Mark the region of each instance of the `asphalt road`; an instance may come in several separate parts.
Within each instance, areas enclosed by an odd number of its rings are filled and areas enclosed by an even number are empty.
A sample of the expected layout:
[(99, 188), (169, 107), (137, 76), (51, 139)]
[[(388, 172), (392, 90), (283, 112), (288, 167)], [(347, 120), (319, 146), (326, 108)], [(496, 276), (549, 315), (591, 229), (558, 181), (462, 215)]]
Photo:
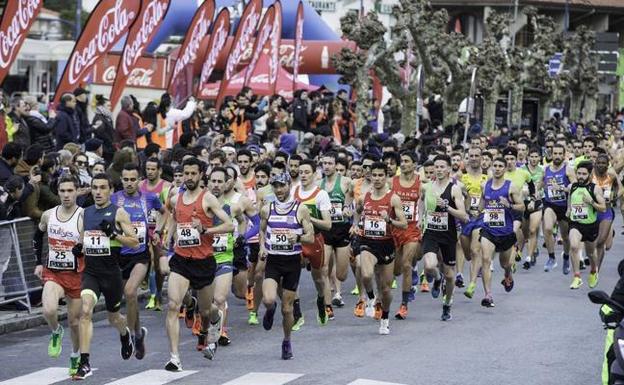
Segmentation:
[[(229, 326), (232, 345), (219, 348), (215, 361), (207, 361), (195, 348), (196, 339), (181, 325), (181, 357), (185, 371), (172, 375), (162, 370), (169, 357), (163, 313), (142, 311), (142, 320), (149, 330), (146, 357), (141, 361), (134, 359), (123, 361), (119, 354), (119, 337), (106, 320), (95, 323), (91, 362), (96, 371), (86, 382), (90, 384), (131, 384), (302, 385), (479, 384), (483, 385), (570, 384), (588, 385), (600, 383), (604, 333), (598, 315), (598, 307), (587, 300), (588, 285), (575, 292), (568, 288), (572, 277), (561, 275), (561, 261), (553, 273), (545, 273), (542, 268), (547, 253), (542, 248), (537, 266), (528, 272), (520, 269), (515, 277), (515, 289), (506, 294), (501, 286), (502, 270), (497, 264), (493, 279), (495, 308), (487, 309), (480, 306), (483, 291), (480, 283), (473, 301), (456, 292), (452, 322), (440, 322), (441, 302), (422, 292), (411, 305), (408, 321), (390, 320), (390, 336), (377, 335), (378, 321), (354, 318), (352, 311), (356, 298), (345, 293), (346, 308), (336, 310), (336, 319), (323, 328), (315, 323), (315, 294), (309, 272), (302, 273), (301, 297), (307, 324), (293, 335), (294, 360), (280, 360), (281, 332), (281, 317), (277, 315), (274, 329), (268, 333), (259, 326), (248, 326), (244, 302), (235, 299), (230, 301)], [(48, 328), (41, 328), (5, 335), (0, 340), (0, 385), (69, 383), (66, 376), (70, 344), (69, 334), (65, 335), (63, 356), (55, 360), (47, 357)], [(608, 252), (598, 287), (610, 293), (616, 281), (616, 269), (624, 244), (618, 215), (616, 240), (612, 250)], [(400, 302), (400, 290), (394, 290), (392, 315)], [(342, 291), (353, 288), (351, 277)]]

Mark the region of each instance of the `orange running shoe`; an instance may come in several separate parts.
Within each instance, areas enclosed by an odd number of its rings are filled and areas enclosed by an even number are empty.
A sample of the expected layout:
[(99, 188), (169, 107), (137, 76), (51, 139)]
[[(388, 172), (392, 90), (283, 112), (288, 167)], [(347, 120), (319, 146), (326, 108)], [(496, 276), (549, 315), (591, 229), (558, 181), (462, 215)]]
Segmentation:
[(201, 317), (199, 314), (199, 312), (195, 312), (194, 316), (194, 320), (192, 328), (192, 334), (199, 337), (202, 326), (202, 322)]
[(179, 312), (178, 317), (180, 319), (184, 319), (186, 315), (186, 307), (183, 305), (182, 305)]
[(333, 308), (331, 306), (327, 305), (326, 308), (326, 312), (328, 320), (334, 320), (334, 315)]
[(399, 309), (395, 315), (395, 318), (399, 320), (404, 320), (407, 318), (408, 312), (408, 308), (406, 304), (401, 304)]
[(375, 309), (374, 318), (376, 320), (380, 320), (382, 316), (382, 308), (381, 303), (377, 302), (375, 305)]
[(426, 280), (424, 281), (423, 281), (420, 287), (420, 292), (428, 292), (430, 291), (428, 282)]
[(354, 310), (354, 315), (359, 318), (360, 318), (364, 317), (365, 311), (365, 301), (361, 299), (357, 302), (357, 303)]
[(253, 287), (248, 287), (247, 292), (245, 296), (246, 300), (246, 306), (248, 311), (250, 311), (254, 310), (254, 300)]

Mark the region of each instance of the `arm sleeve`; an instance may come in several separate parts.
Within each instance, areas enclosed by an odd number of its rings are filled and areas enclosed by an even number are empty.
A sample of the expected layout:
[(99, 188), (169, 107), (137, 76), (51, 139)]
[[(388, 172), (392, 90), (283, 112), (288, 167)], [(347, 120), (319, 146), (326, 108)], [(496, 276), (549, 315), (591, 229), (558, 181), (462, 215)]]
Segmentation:
[(36, 265), (42, 265), (42, 254), (43, 238), (44, 232), (40, 230), (38, 226), (37, 225), (35, 232), (33, 242), (33, 247), (36, 258)]
[(245, 240), (248, 240), (259, 233), (260, 227), (260, 216), (257, 214), (250, 218), (249, 217), (251, 225), (248, 229), (244, 236)]

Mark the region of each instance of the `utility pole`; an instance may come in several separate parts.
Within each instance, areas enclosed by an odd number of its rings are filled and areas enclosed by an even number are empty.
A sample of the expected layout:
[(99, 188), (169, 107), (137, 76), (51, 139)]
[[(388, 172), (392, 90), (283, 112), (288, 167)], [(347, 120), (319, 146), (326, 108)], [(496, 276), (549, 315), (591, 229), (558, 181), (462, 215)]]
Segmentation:
[(82, 4), (82, 0), (76, 0), (76, 9), (75, 30), (75, 34), (74, 39), (77, 41), (80, 35), (81, 31), (81, 18)]
[[(515, 48), (516, 31), (514, 30), (517, 20), (518, 8), (519, 4), (519, 0), (514, 0), (513, 20), (510, 24), (509, 30), (510, 34), (511, 46), (511, 52)], [(510, 89), (508, 90), (507, 113), (507, 124), (511, 132), (512, 124), (512, 101), (513, 103), (512, 90)]]
[(569, 0), (566, 0), (564, 11), (564, 33), (568, 31), (570, 26), (569, 25), (570, 18), (569, 9)]

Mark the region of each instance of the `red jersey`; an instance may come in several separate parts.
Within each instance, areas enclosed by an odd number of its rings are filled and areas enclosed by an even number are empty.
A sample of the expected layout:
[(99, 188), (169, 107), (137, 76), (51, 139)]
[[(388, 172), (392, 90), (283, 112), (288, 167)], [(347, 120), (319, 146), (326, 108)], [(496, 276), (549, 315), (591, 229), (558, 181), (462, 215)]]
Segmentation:
[(416, 178), (412, 186), (407, 187), (403, 187), (400, 182), (400, 177), (398, 176), (393, 177), (392, 186), (392, 191), (398, 195), (401, 200), (403, 211), (408, 224), (417, 223), (419, 219), (418, 206), (418, 202), (420, 198), (420, 190), (421, 184), (420, 179), (416, 174)]
[(393, 192), (389, 191), (380, 199), (375, 201), (372, 197), (371, 192), (367, 192), (364, 197), (364, 205), (362, 215), (363, 229), (362, 236), (365, 238), (375, 240), (387, 240), (392, 238), (390, 231), (389, 225), (382, 217), (382, 212), (387, 212), (390, 217), (394, 218), (394, 212), (391, 203)]
[(213, 256), (213, 238), (211, 234), (200, 234), (198, 230), (192, 226), (193, 218), (199, 219), (204, 229), (213, 227), (213, 219), (207, 216), (202, 206), (203, 199), (206, 192), (204, 189), (195, 202), (187, 205), (183, 201), (183, 193), (178, 195), (175, 208), (175, 214), (174, 218), (177, 224), (176, 233), (175, 253), (182, 257), (194, 259), (206, 259)]

